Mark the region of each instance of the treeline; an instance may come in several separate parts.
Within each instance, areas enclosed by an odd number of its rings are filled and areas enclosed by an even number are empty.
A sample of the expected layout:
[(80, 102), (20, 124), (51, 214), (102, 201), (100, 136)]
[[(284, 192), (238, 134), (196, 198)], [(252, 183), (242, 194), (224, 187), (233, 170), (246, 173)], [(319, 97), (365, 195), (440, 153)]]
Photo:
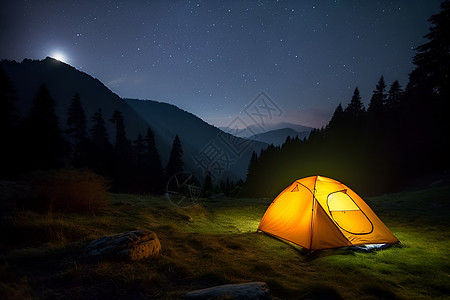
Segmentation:
[[(178, 136), (175, 137), (168, 164), (164, 170), (155, 142), (155, 136), (152, 129), (148, 128), (144, 135), (140, 134), (135, 141), (130, 141), (126, 136), (124, 119), (122, 113), (117, 110), (105, 121), (101, 108), (92, 115), (90, 129), (78, 92), (74, 95), (67, 113), (67, 129), (64, 133), (60, 128), (58, 117), (55, 112), (56, 103), (45, 85), (41, 86), (34, 100), (30, 113), (23, 119), (19, 118), (15, 104), (16, 98), (12, 84), (0, 67), (0, 103), (1, 107), (0, 126), (2, 141), (1, 168), (0, 178), (4, 180), (17, 180), (35, 170), (50, 170), (64, 168), (88, 169), (111, 180), (113, 190), (119, 192), (160, 193), (164, 192), (166, 179), (176, 173), (183, 171), (182, 146)], [(115, 144), (111, 144), (106, 122), (112, 122), (115, 126)]]
[(410, 76), (405, 92), (396, 80), (388, 88), (382, 75), (374, 90), (367, 109), (363, 105), (358, 88), (354, 90), (353, 96), (345, 108), (340, 103), (326, 127), (313, 130), (308, 139), (288, 138), (281, 147), (270, 146), (259, 153), (253, 153), (249, 166), (245, 189), (246, 194), (254, 196), (274, 196), (295, 179), (318, 174), (334, 178), (354, 187), (357, 191), (366, 194), (376, 194), (399, 190), (424, 182), (428, 183), (448, 175), (449, 163), (449, 114), (450, 50), (450, 5), (448, 0), (441, 4), (442, 11), (428, 19), (433, 25), (426, 37), (429, 41), (425, 44), (418, 47), (413, 60), (416, 67)]
[[(88, 129), (88, 120), (83, 107), (80, 94), (76, 93), (73, 97), (67, 112), (65, 132), (61, 128), (55, 110), (56, 103), (47, 87), (42, 85), (36, 95), (30, 113), (24, 118), (20, 118), (15, 105), (17, 98), (12, 84), (0, 65), (0, 131), (2, 142), (2, 149), (0, 157), (0, 180), (21, 180), (34, 171), (41, 171), (63, 169), (86, 169), (111, 180), (112, 190), (116, 192), (163, 194), (167, 189), (174, 190), (180, 189), (175, 182), (183, 177), (171, 180), (173, 175), (184, 173), (183, 146), (177, 134), (174, 138), (167, 165), (163, 168), (155, 140), (155, 134), (149, 127), (146, 132), (138, 135), (137, 140), (131, 141), (126, 136), (126, 125), (122, 113), (116, 109), (108, 119), (99, 108), (90, 118), (90, 125)], [(243, 180), (235, 182), (227, 179), (213, 185), (211, 174), (207, 173), (202, 181), (192, 176), (188, 184), (203, 188), (200, 196), (207, 197), (217, 194), (237, 195), (243, 186)], [(115, 126), (115, 143), (111, 144), (106, 122), (112, 122)], [(168, 187), (168, 182), (172, 182), (176, 186)]]

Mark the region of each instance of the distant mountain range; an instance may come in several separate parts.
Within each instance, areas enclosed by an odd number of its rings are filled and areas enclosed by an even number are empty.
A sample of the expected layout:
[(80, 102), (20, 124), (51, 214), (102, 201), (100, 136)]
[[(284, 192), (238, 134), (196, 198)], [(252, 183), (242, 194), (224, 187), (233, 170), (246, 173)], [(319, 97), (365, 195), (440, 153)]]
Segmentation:
[(79, 93), (89, 124), (93, 115), (97, 110), (101, 109), (112, 143), (114, 143), (115, 129), (114, 124), (108, 121), (116, 109), (122, 112), (125, 122), (127, 136), (129, 140), (134, 141), (139, 134), (145, 135), (146, 131), (149, 126), (155, 131), (156, 141), (163, 164), (167, 162), (173, 139), (177, 133), (182, 143), (184, 155), (185, 170), (192, 172), (202, 181), (207, 167), (212, 174), (214, 179), (223, 179), (227, 176), (234, 180), (245, 178), (251, 153), (267, 146), (267, 144), (256, 140), (249, 140), (235, 137), (210, 125), (194, 115), (170, 104), (149, 100), (123, 99), (111, 91), (99, 80), (60, 61), (48, 57), (43, 60), (32, 60), (26, 59), (20, 63), (6, 60), (1, 61), (1, 65), (12, 83), (17, 95), (16, 108), (20, 117), (26, 116), (30, 110), (34, 99), (40, 86), (45, 83), (56, 103), (56, 112), (60, 121), (60, 126), (63, 130), (67, 128), (66, 121), (69, 106), (75, 93)]
[(249, 139), (275, 145), (276, 146), (280, 146), (286, 141), (287, 137), (293, 138), (297, 137), (300, 139), (306, 138), (310, 135), (310, 131), (305, 131), (299, 132), (291, 128), (284, 128), (280, 129), (272, 130), (251, 136)]
[(247, 127), (238, 130), (227, 127), (220, 127), (220, 129), (226, 132), (234, 133), (240, 137), (245, 137), (257, 141), (263, 142), (267, 144), (274, 144), (275, 146), (279, 146), (283, 144), (288, 136), (294, 139), (297, 135), (301, 139), (309, 137), (309, 134), (313, 128), (307, 126), (285, 122), (281, 122), (273, 124), (265, 124), (263, 129), (259, 126), (255, 125), (251, 125)]

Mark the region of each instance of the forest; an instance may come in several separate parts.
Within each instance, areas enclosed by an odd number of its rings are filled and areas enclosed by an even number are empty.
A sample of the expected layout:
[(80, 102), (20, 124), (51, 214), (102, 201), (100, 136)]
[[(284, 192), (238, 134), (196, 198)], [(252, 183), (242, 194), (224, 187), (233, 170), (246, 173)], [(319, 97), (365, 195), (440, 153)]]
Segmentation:
[[(444, 2), (440, 13), (429, 18), (432, 26), (426, 36), (428, 42), (418, 47), (412, 62), (417, 66), (412, 72), (407, 86), (403, 89), (397, 80), (387, 85), (382, 75), (376, 85), (368, 107), (364, 106), (357, 87), (348, 104), (339, 104), (327, 126), (313, 130), (308, 138), (288, 138), (280, 148), (271, 145), (258, 153), (254, 152), (250, 161), (245, 185), (241, 194), (254, 197), (276, 195), (290, 182), (303, 177), (319, 174), (335, 178), (350, 184), (359, 192), (369, 195), (398, 191), (423, 181), (428, 183), (448, 175), (449, 160), (447, 155), (449, 147), (447, 130), (450, 126), (447, 114), (449, 110), (449, 3)], [(25, 118), (19, 118), (16, 112), (14, 87), (4, 71), (0, 69), (1, 123), (2, 149), (0, 178), (4, 180), (19, 180), (38, 170), (52, 170), (64, 168), (90, 170), (109, 179), (113, 191), (161, 194), (169, 177), (183, 170), (183, 150), (179, 137), (175, 137), (167, 166), (163, 168), (151, 127), (134, 141), (130, 141), (125, 134), (125, 123), (121, 112), (117, 110), (110, 116), (103, 116), (100, 108), (91, 118), (91, 127), (87, 129), (87, 119), (78, 93), (74, 95), (65, 120), (59, 120), (55, 112), (55, 102), (46, 86), (42, 85), (35, 97), (31, 111)], [(209, 194), (216, 192), (230, 192), (236, 185), (228, 179), (213, 184), (207, 173), (205, 178), (195, 179), (197, 185), (203, 185)], [(111, 139), (104, 122), (112, 122), (115, 126), (115, 138)], [(60, 128), (61, 121), (67, 122), (68, 129), (63, 132)]]
[(397, 191), (434, 182), (443, 178), (448, 178), (449, 160), (449, 120), (450, 44), (450, 3), (443, 2), (442, 11), (428, 19), (433, 24), (426, 36), (428, 42), (416, 48), (417, 53), (412, 59), (416, 67), (410, 74), (408, 83), (404, 91), (397, 80), (388, 86), (382, 75), (376, 85), (367, 108), (363, 105), (358, 88), (356, 88), (348, 104), (337, 106), (331, 119), (325, 127), (313, 130), (308, 139), (288, 138), (282, 146), (276, 147), (272, 145), (259, 153), (254, 152), (250, 162), (245, 188), (245, 194), (255, 196), (276, 196), (288, 184), (297, 179), (313, 175), (324, 175), (349, 183), (358, 191), (367, 195), (374, 195)]
[[(163, 169), (155, 141), (152, 129), (148, 128), (145, 136), (139, 135), (136, 141), (132, 142), (127, 139), (125, 132), (125, 123), (121, 112), (117, 110), (106, 122), (111, 122), (115, 124), (115, 144), (111, 144), (109, 134), (105, 125), (105, 119), (100, 108), (92, 117), (92, 127), (87, 129), (87, 119), (78, 93), (73, 96), (72, 102), (67, 113), (67, 123), (68, 129), (64, 132), (60, 129), (58, 117), (55, 112), (56, 103), (45, 85), (41, 86), (33, 102), (32, 109), (28, 116), (22, 119), (15, 115), (14, 98), (14, 89), (4, 72), (0, 70), (2, 95), (2, 135), (6, 142), (3, 148), (1, 178), (8, 180), (21, 179), (36, 170), (45, 171), (64, 168), (81, 169), (88, 169), (111, 180), (111, 184), (114, 190), (123, 192), (127, 191), (140, 192), (163, 193)], [(182, 170), (182, 146), (177, 136), (174, 140), (172, 155), (167, 167), (168, 176)]]
[[(424, 44), (416, 48), (415, 67), (405, 88), (398, 81), (386, 82), (381, 74), (370, 99), (362, 99), (359, 88), (355, 88), (351, 98), (337, 106), (327, 126), (312, 131), (308, 138), (289, 138), (280, 146), (271, 145), (251, 155), (246, 180), (235, 183), (227, 179), (217, 183), (208, 171), (203, 178), (191, 180), (204, 190), (197, 203), (181, 206), (161, 195), (169, 178), (183, 171), (190, 174), (188, 144), (195, 136), (186, 137), (186, 131), (207, 133), (185, 125), (179, 132), (169, 131), (163, 148), (156, 124), (167, 119), (181, 119), (184, 113), (180, 111), (168, 117), (173, 109), (158, 110), (151, 106), (161, 117), (145, 123), (131, 134), (126, 130), (137, 124), (138, 114), (126, 118), (126, 105), (114, 106), (114, 101), (124, 104), (119, 96), (99, 101), (99, 93), (87, 101), (89, 88), (101, 83), (86, 75), (87, 88), (75, 93), (82, 85), (60, 85), (67, 94), (57, 97), (57, 84), (40, 85), (29, 111), (21, 105), (14, 86), (0, 65), (0, 280), (0, 299), (187, 299), (192, 293), (218, 288), (223, 291), (216, 299), (236, 299), (226, 287), (257, 283), (267, 287), (264, 299), (447, 299), (450, 294), (448, 250), (450, 246), (449, 147), (450, 17), (450, 1), (443, 1), (441, 12), (430, 17), (431, 27)], [(314, 234), (316, 239), (343, 233), (371, 235), (375, 224), (384, 224), (399, 242), (377, 250), (343, 247), (311, 251), (281, 238), (274, 238), (258, 229), (275, 196), (295, 180), (312, 175), (321, 175), (339, 180), (363, 198), (368, 208), (342, 207), (340, 215), (370, 211), (372, 232), (354, 233), (341, 227), (332, 215), (328, 199), (334, 192), (326, 193), (328, 209), (318, 204), (306, 207), (303, 215), (311, 215), (306, 228), (325, 228), (326, 234)], [(296, 203), (281, 213), (281, 222), (298, 214), (303, 193), (290, 193), (289, 199)], [(41, 81), (32, 88), (25, 71), (21, 73), (25, 87), (34, 93)], [(62, 82), (84, 82), (77, 76), (60, 76)], [(256, 292), (247, 288), (245, 298), (256, 298)], [(328, 223), (316, 216), (331, 214)], [(182, 124), (202, 123), (192, 118)], [(362, 219), (347, 218), (356, 225)], [(316, 197), (305, 190), (312, 203)], [(211, 137), (218, 133), (210, 126)]]
[[(135, 141), (127, 137), (127, 121), (124, 113), (118, 109), (113, 110), (109, 117), (100, 107), (89, 118), (83, 106), (88, 102), (77, 92), (72, 96), (66, 112), (62, 115), (57, 113), (58, 99), (52, 98), (52, 92), (45, 83), (41, 85), (33, 100), (30, 112), (27, 115), (22, 107), (17, 107), (18, 98), (12, 83), (0, 66), (2, 105), (2, 127), (5, 144), (3, 149), (1, 179), (11, 181), (30, 181), (37, 177), (58, 177), (67, 175), (58, 174), (58, 170), (67, 170), (89, 176), (95, 174), (107, 181), (112, 192), (131, 193), (148, 193), (161, 196), (167, 189), (169, 180), (176, 174), (190, 174), (194, 171), (184, 165), (191, 155), (184, 153), (182, 143), (178, 134), (174, 134), (170, 152), (165, 155), (168, 159), (164, 167), (159, 151), (165, 148), (158, 145), (155, 131), (148, 125), (147, 131), (137, 134)], [(235, 182), (227, 177), (218, 182), (214, 182), (210, 173), (206, 171), (203, 177), (192, 176), (189, 183), (203, 189), (203, 196), (207, 197), (215, 193), (236, 194), (242, 184), (242, 180)], [(179, 113), (183, 116), (183, 111), (177, 109)], [(135, 121), (129, 117), (128, 122)]]

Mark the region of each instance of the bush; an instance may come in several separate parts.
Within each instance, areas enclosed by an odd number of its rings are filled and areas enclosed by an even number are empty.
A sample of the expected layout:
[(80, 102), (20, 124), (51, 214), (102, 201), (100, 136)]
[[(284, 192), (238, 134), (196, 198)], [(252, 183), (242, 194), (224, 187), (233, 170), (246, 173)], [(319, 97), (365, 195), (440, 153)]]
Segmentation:
[(28, 283), (26, 278), (19, 278), (14, 275), (13, 274), (7, 265), (3, 264), (0, 267), (0, 299), (33, 299), (32, 295), (32, 291)]
[(48, 210), (50, 213), (54, 211), (61, 212), (88, 212), (93, 213), (97, 210), (105, 207), (109, 199), (109, 180), (88, 170), (72, 170), (64, 169), (55, 171), (37, 172), (32, 174), (31, 179), (32, 188), (34, 193), (33, 198), (33, 205), (35, 208)]

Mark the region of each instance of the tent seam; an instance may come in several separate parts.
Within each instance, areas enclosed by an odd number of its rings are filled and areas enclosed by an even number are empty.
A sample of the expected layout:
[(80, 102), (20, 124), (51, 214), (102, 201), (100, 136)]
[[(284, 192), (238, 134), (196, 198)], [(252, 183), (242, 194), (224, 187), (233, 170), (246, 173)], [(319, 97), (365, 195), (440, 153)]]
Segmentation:
[(315, 202), (316, 185), (318, 176), (316, 174), (314, 185), (312, 196), (313, 196), (312, 211), (311, 220), (311, 224), (310, 229), (311, 227), (310, 243), (309, 247), (311, 250), (312, 246), (313, 240), (314, 227), (314, 223), (315, 207), (314, 207), (316, 200)]

